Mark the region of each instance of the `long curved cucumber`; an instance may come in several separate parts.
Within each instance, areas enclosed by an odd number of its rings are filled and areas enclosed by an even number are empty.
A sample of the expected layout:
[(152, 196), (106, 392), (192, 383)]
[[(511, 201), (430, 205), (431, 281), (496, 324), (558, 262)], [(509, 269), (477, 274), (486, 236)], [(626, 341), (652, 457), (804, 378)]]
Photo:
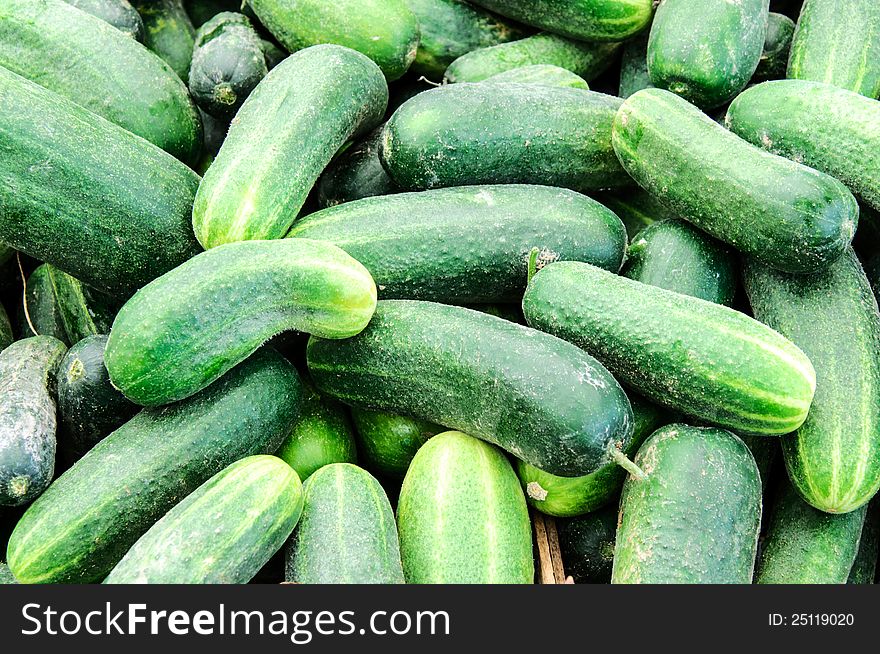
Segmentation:
[(413, 458), (420, 447), (430, 438), (445, 430), (441, 426), (419, 419), (386, 412), (352, 407), (352, 417), (357, 431), (358, 449), (366, 467), (377, 474), (399, 480), (403, 478)]

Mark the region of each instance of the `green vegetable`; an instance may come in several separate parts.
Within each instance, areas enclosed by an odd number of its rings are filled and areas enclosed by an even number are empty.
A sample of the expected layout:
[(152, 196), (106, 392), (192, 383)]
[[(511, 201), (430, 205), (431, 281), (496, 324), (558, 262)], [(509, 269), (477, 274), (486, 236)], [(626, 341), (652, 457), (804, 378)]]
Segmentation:
[(537, 84), (547, 86), (574, 88), (589, 90), (587, 82), (580, 76), (564, 68), (548, 64), (536, 64), (512, 69), (498, 73), (487, 78), (483, 82), (509, 82)]
[(378, 474), (396, 479), (402, 479), (418, 449), (430, 438), (445, 430), (441, 426), (419, 419), (386, 412), (353, 407), (351, 412), (358, 436), (358, 450), (366, 467)]
[(57, 298), (49, 273), (50, 265), (41, 263), (27, 278), (26, 291), (18, 308), (18, 321), (20, 337), (26, 338), (38, 335), (51, 336), (67, 344), (67, 336)]
[(17, 584), (17, 581), (9, 569), (8, 565), (4, 563), (0, 563), (0, 585), (7, 584)]
[(64, 341), (73, 345), (88, 336), (108, 333), (118, 308), (118, 304), (113, 298), (84, 286), (79, 280), (48, 264), (45, 264), (65, 336)]
[(617, 504), (613, 503), (586, 515), (567, 519), (560, 519), (556, 521), (559, 543), (565, 574), (571, 576), (576, 584), (593, 583), (608, 584), (611, 578), (617, 519)]
[(596, 194), (595, 197), (603, 204), (608, 207), (620, 217), (626, 228), (628, 236), (631, 242), (640, 231), (655, 222), (677, 218), (671, 211), (659, 202), (656, 198), (640, 188), (635, 188), (618, 191)]
[(389, 195), (398, 192), (399, 188), (388, 175), (379, 160), (379, 150), (383, 127), (380, 126), (357, 143), (346, 149), (333, 160), (323, 172), (316, 185), (318, 206), (324, 208), (367, 197)]
[(128, 0), (64, 0), (69, 4), (77, 8), (103, 20), (130, 37), (141, 43), (144, 39), (144, 24), (139, 14), (132, 6)]
[(145, 29), (144, 45), (165, 61), (185, 83), (188, 79), (195, 38), (195, 29), (184, 8), (181, 0), (129, 0), (142, 17)]
[(874, 584), (878, 558), (878, 547), (880, 547), (880, 511), (878, 511), (878, 502), (874, 501), (868, 508), (860, 539), (858, 550), (847, 580), (847, 584)]
[(759, 82), (774, 79), (780, 79), (785, 77), (793, 35), (795, 30), (795, 23), (788, 17), (782, 14), (771, 12), (768, 15), (767, 27), (763, 49), (758, 65), (751, 81)]

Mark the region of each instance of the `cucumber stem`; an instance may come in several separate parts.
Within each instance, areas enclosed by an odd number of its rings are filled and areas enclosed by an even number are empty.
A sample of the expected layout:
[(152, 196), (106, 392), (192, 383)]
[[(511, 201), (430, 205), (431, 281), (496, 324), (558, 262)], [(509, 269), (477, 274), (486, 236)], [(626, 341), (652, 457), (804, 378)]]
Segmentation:
[(609, 452), (613, 461), (622, 468), (639, 481), (646, 481), (648, 477), (639, 466), (638, 466), (631, 460), (619, 449), (612, 443), (609, 448)]
[(27, 281), (23, 269), (19, 252), (16, 250), (16, 258), (18, 267), (22, 281), (23, 293), (22, 297), (23, 303), (23, 308), (26, 321), (31, 331), (35, 335), (39, 335), (32, 322), (29, 312), (27, 298)]
[(537, 259), (539, 252), (539, 247), (533, 247), (530, 252), (529, 255), (527, 273), (527, 285), (530, 283), (537, 271)]

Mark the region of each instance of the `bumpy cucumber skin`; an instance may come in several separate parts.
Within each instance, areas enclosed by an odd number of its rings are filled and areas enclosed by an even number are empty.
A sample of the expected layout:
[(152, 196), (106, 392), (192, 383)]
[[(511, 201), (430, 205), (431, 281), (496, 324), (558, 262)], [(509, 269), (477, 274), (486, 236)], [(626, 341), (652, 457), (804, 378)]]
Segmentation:
[(449, 83), (468, 82), (478, 82), (498, 73), (523, 66), (538, 64), (551, 64), (567, 69), (590, 82), (607, 69), (613, 62), (620, 45), (616, 43), (592, 43), (578, 42), (548, 33), (541, 33), (536, 35), (490, 47), (478, 49), (461, 56), (451, 63), (444, 74), (444, 81)]
[(452, 431), (437, 435), (426, 443), (415, 456), (403, 482), (397, 508), (397, 517), (405, 582), (418, 584), (455, 583), (507, 583), (530, 584), (534, 581), (531, 529), (527, 506), (515, 474), (503, 453), (494, 447), (459, 432)]
[(501, 72), (486, 78), (485, 82), (508, 82), (537, 84), (551, 86), (589, 90), (589, 85), (585, 80), (576, 74), (564, 68), (548, 64), (534, 64)]
[[(153, 143), (188, 164), (196, 163), (202, 146), (199, 116), (185, 86), (169, 67), (127, 36), (104, 21), (79, 10), (60, 0), (5, 0), (0, 11), (0, 65), (57, 93)], [(46, 116), (40, 108), (19, 101), (15, 108), (30, 107), (24, 118), (33, 122), (33, 116)], [(126, 158), (120, 155), (112, 160), (119, 166)], [(79, 129), (72, 129), (72, 134), (82, 137)], [(144, 166), (138, 172), (151, 171), (152, 167)]]
[(634, 461), (648, 475), (646, 480), (628, 479), (624, 484), (617, 529), (612, 576), (612, 584), (640, 583), (645, 584), (684, 583), (691, 584), (750, 584), (753, 574), (761, 516), (761, 484), (757, 467), (750, 451), (738, 437), (724, 430), (673, 424), (657, 430), (641, 447)]
[(235, 462), (202, 484), (151, 527), (131, 548), (105, 579), (106, 584), (241, 584), (249, 582), (288, 539), (303, 511), (303, 489), (296, 472), (276, 456), (256, 455)]
[(560, 549), (566, 575), (570, 575), (576, 584), (592, 583), (597, 584), (606, 584), (610, 582), (611, 576), (618, 510), (616, 502), (586, 515), (568, 519), (561, 519), (556, 521)]
[(794, 21), (787, 16), (778, 13), (770, 12), (768, 16), (767, 27), (763, 49), (759, 62), (751, 81), (758, 82), (775, 79), (780, 79), (785, 77), (795, 25)]
[(248, 0), (248, 4), (262, 23), (288, 51), (293, 52), (318, 44), (331, 43), (357, 50), (376, 62), (390, 82), (400, 78), (415, 59), (419, 42), (419, 23), (405, 0), (337, 0), (333, 3), (322, 0)]
[(725, 104), (745, 87), (758, 66), (765, 42), (769, 0), (699, 0), (662, 0), (652, 23), (647, 52), (648, 71), (653, 85), (673, 92), (704, 109), (711, 109)]
[(57, 480), (24, 514), (10, 538), (7, 554), (10, 567), (22, 583), (91, 583), (101, 581), (141, 535), (170, 509), (211, 476), (243, 457), (276, 451), (298, 414), (301, 386), (295, 369), (277, 353), (264, 349), (199, 395), (169, 407), (144, 410), (93, 448)]
[(626, 246), (625, 228), (615, 214), (594, 200), (565, 189), (513, 184), (457, 187), (363, 199), (320, 211), (297, 221), (288, 236), (327, 241), (343, 249), (367, 268), (377, 283), (379, 298), (431, 300), (450, 304), (518, 302), (525, 288), (531, 249), (537, 247), (540, 266), (558, 260), (583, 260), (616, 273), (620, 268)]
[(216, 159), (206, 173), (197, 193), (192, 211), (194, 229), (200, 243), (207, 248), (233, 241), (280, 238), (287, 232), (320, 174), (343, 144), (360, 133), (372, 129), (381, 121), (388, 101), (387, 86), (380, 70), (366, 57), (352, 50), (334, 45), (320, 45), (295, 53), (274, 68), (249, 96), (237, 114)]
[(729, 108), (725, 122), (729, 129), (744, 139), (773, 153), (817, 169), (845, 183), (855, 195), (876, 210), (880, 210), (880, 102), (824, 83), (798, 80), (776, 80), (752, 87), (736, 98)]
[(627, 42), (622, 48), (619, 88), (618, 96), (625, 99), (640, 90), (653, 87), (647, 67), (647, 48), (649, 33), (645, 32)]
[(399, 480), (403, 478), (413, 458), (420, 447), (430, 438), (445, 430), (441, 426), (420, 419), (379, 411), (352, 407), (351, 413), (357, 431), (358, 441), (358, 449), (366, 467), (380, 475)]
[(10, 570), (8, 566), (4, 563), (0, 563), (0, 585), (7, 584), (17, 584), (18, 582), (13, 575)]
[(182, 0), (129, 0), (141, 16), (145, 27), (144, 45), (167, 63), (183, 82), (187, 82), (192, 59), (195, 36), (195, 30), (182, 4)]
[(144, 41), (144, 25), (140, 16), (127, 0), (64, 0), (69, 4), (96, 17), (100, 18), (125, 34), (139, 42)]
[(383, 126), (379, 126), (361, 141), (345, 150), (334, 159), (323, 172), (316, 185), (318, 206), (322, 209), (367, 197), (390, 195), (401, 190), (388, 175), (380, 161), (379, 152)]
[(562, 476), (578, 476), (593, 472), (611, 460), (610, 447), (626, 448), (631, 438), (633, 417), (629, 401), (613, 377), (589, 355), (564, 341), (493, 316), (464, 308), (419, 301), (381, 300), (369, 326), (355, 338), (334, 341), (311, 338), (307, 350), (307, 364), (318, 389), (352, 405), (413, 416), (455, 429), (468, 429), (473, 436), (489, 441), (545, 471)]
[(598, 201), (612, 210), (620, 217), (626, 228), (629, 240), (632, 241), (641, 230), (654, 223), (662, 220), (675, 219), (675, 214), (659, 202), (656, 198), (639, 187), (617, 192), (593, 194)]
[(0, 506), (21, 506), (39, 496), (49, 484), (54, 473), (56, 446), (56, 407), (54, 398), (58, 368), (67, 349), (62, 342), (50, 336), (37, 336), (15, 342), (0, 353)]
[(581, 262), (554, 262), (533, 276), (522, 301), (527, 324), (565, 339), (591, 353), (621, 381), (654, 401), (721, 426), (749, 433), (786, 434), (804, 423), (815, 391), (815, 373), (807, 356), (787, 339), (761, 323), (727, 307), (634, 281)]
[(404, 584), (398, 535), (393, 511), (384, 490), (377, 480), (364, 470), (348, 463), (337, 463), (326, 466), (312, 475), (304, 486), (305, 506), (302, 517), (285, 551), (285, 581), (307, 584)]
[(579, 192), (631, 185), (631, 181), (619, 164), (611, 146), (611, 125), (621, 101), (611, 96), (577, 89), (513, 83), (473, 84), (463, 83), (444, 86), (421, 93), (404, 103), (386, 123), (380, 148), (380, 159), (393, 180), (405, 190), (419, 190), (460, 185), (524, 183), (563, 187)]
[(155, 406), (186, 398), (214, 382), (276, 334), (293, 329), (327, 338), (345, 338), (355, 335), (368, 324), (376, 305), (376, 288), (368, 271), (343, 251), (328, 243), (297, 238), (272, 241), (249, 241), (224, 245), (200, 254), (138, 291), (120, 310), (113, 324), (104, 359), (112, 381), (129, 399), (145, 406)]
[(67, 343), (73, 344), (89, 336), (108, 333), (118, 308), (118, 304), (113, 298), (84, 286), (80, 281), (53, 266), (46, 264), (48, 276), (51, 282)]
[(775, 268), (794, 273), (813, 273), (825, 268), (841, 255), (855, 233), (858, 211), (857, 201), (842, 183), (823, 173), (756, 148), (726, 130), (686, 101), (663, 89), (646, 89), (636, 93), (624, 102), (614, 120), (612, 138), (614, 149), (624, 168), (643, 188), (660, 200), (679, 216), (719, 239)]
[(787, 72), (787, 78), (825, 82), (876, 99), (880, 93), (880, 5), (873, 0), (806, 0), (801, 10), (793, 39)]
[(856, 556), (866, 513), (866, 506), (842, 515), (833, 515), (817, 510), (805, 502), (790, 484), (783, 481), (775, 497), (770, 522), (755, 576), (755, 584), (842, 584), (846, 582)]
[(817, 378), (817, 391), (807, 419), (797, 432), (783, 437), (782, 444), (786, 464), (791, 480), (804, 499), (818, 509), (832, 513), (847, 513), (865, 504), (880, 489), (880, 313), (868, 280), (854, 252), (850, 249), (824, 273), (811, 276), (787, 275), (773, 271), (760, 264), (750, 263), (745, 267), (745, 285), (755, 317), (787, 337), (806, 353), (815, 367)]
[[(17, 320), (20, 338), (28, 338), (38, 335), (51, 336), (69, 345), (57, 298), (50, 277), (49, 264), (41, 264), (27, 277), (26, 290), (22, 302), (18, 308)], [(31, 324), (36, 331), (31, 330)]]

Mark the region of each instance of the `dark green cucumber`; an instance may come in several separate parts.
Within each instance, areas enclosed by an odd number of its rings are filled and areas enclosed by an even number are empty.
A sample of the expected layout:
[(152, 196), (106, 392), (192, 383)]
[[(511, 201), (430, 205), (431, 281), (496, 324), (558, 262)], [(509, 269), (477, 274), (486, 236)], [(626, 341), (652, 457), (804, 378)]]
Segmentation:
[(825, 272), (811, 276), (788, 275), (773, 271), (760, 264), (748, 263), (745, 269), (745, 285), (755, 317), (790, 339), (808, 355), (817, 372), (817, 391), (807, 419), (798, 431), (783, 438), (782, 443), (786, 465), (792, 482), (804, 499), (818, 509), (832, 513), (847, 513), (865, 504), (880, 489), (880, 314), (868, 280), (854, 252), (849, 250)]
[(617, 448), (626, 449), (632, 434), (632, 410), (622, 389), (608, 372), (585, 352), (559, 339), (494, 316), (464, 308), (419, 301), (387, 300), (379, 302), (375, 315), (366, 329), (355, 337), (342, 340), (309, 339), (307, 364), (318, 389), (347, 403), (422, 418), (453, 429), (467, 429), (473, 436), (489, 441), (547, 472), (564, 476), (588, 475), (616, 458)]
[(403, 478), (413, 458), (420, 447), (430, 438), (445, 430), (441, 426), (419, 419), (386, 412), (352, 407), (351, 411), (358, 438), (358, 451), (363, 460), (364, 466), (377, 474), (399, 480)]
[(770, 522), (755, 576), (755, 584), (842, 584), (846, 582), (856, 556), (866, 513), (866, 507), (841, 515), (833, 515), (817, 510), (805, 502), (791, 485), (783, 481), (775, 497)]
[[(190, 224), (190, 209), (199, 181), (198, 176), (167, 153), (85, 109), (5, 69), (0, 71), (0, 240), (33, 257), (47, 261), (89, 285), (116, 295), (126, 295), (194, 255), (199, 249)], [(34, 165), (38, 160), (52, 165)]]
[(288, 57), (261, 82), (238, 112), (216, 159), (207, 172), (195, 198), (193, 223), (198, 240), (207, 248), (233, 241), (267, 238), (281, 238), (288, 231), (319, 175), (345, 142), (379, 123), (387, 105), (387, 86), (380, 70), (366, 57), (350, 49), (332, 45), (310, 47)]
[(381, 163), (379, 156), (379, 149), (383, 128), (380, 126), (359, 142), (343, 151), (324, 171), (317, 183), (317, 201), (320, 208), (325, 208), (367, 197), (389, 195), (398, 192), (399, 188), (388, 175)]
[(691, 584), (751, 583), (761, 518), (761, 484), (757, 467), (750, 451), (738, 437), (725, 430), (674, 424), (658, 430), (641, 447), (635, 461), (647, 475), (646, 481), (629, 477), (623, 486), (615, 545), (612, 584), (662, 584), (666, 583)]
[(331, 242), (344, 250), (370, 270), (382, 299), (422, 299), (454, 304), (506, 302), (519, 302), (526, 285), (530, 252), (537, 247), (539, 266), (558, 260), (586, 261), (616, 273), (620, 269), (626, 245), (625, 229), (615, 214), (594, 200), (565, 189), (525, 185), (459, 186), (455, 187), (361, 199), (308, 215), (296, 222), (288, 236)]
[(17, 584), (18, 582), (13, 575), (10, 570), (6, 563), (0, 563), (0, 585), (7, 584)]
[(184, 8), (181, 0), (129, 0), (142, 17), (145, 30), (144, 45), (166, 62), (183, 81), (187, 82), (193, 54), (195, 30)]
[(653, 86), (648, 72), (647, 61), (648, 32), (644, 33), (630, 40), (623, 46), (621, 58), (621, 65), (618, 96), (624, 99), (638, 91)]
[(399, 79), (415, 59), (419, 42), (419, 22), (405, 0), (337, 0), (333, 2), (322, 0), (248, 0), (248, 4), (260, 21), (288, 51), (293, 52), (318, 44), (331, 43), (357, 50), (373, 60), (382, 70), (389, 81)]
[(618, 511), (617, 502), (591, 513), (573, 518), (556, 520), (556, 524), (561, 555), (565, 574), (572, 577), (575, 584), (608, 584), (611, 578)]
[(655, 222), (676, 218), (675, 214), (658, 201), (655, 197), (640, 188), (635, 188), (615, 193), (602, 193), (594, 195), (601, 203), (608, 207), (618, 215), (626, 227), (628, 238), (632, 241), (640, 231)]
[(225, 11), (241, 11), (246, 2), (241, 0), (184, 0), (184, 7), (193, 25), (197, 28), (204, 24), (214, 16)]
[[(147, 51), (139, 44), (104, 21), (72, 7), (62, 0), (4, 0), (0, 13), (0, 65), (57, 93), (153, 143), (183, 161), (192, 164), (198, 159), (201, 147), (201, 129), (198, 115), (185, 87), (170, 68)], [(29, 106), (26, 118), (38, 115), (43, 119), (46, 115), (41, 108), (19, 101), (18, 107)], [(108, 161), (122, 166), (126, 157), (108, 157)], [(151, 167), (143, 166), (141, 172), (151, 171)], [(60, 129), (57, 133), (64, 134), (68, 129)]]
[(38, 335), (51, 336), (69, 345), (57, 298), (50, 276), (48, 264), (40, 264), (27, 278), (26, 289), (19, 307), (17, 319), (20, 338), (26, 338)]
[(534, 64), (504, 71), (486, 78), (483, 82), (508, 82), (538, 84), (546, 86), (553, 86), (589, 90), (589, 86), (583, 78), (564, 68), (548, 64)]
[(163, 409), (145, 410), (107, 437), (70, 468), (28, 509), (15, 528), (8, 545), (8, 562), (14, 574), (24, 583), (88, 583), (102, 580), (140, 537), (169, 510), (211, 476), (243, 457), (276, 451), (299, 412), (300, 384), (295, 368), (275, 352), (263, 350), (197, 396)]
[(291, 329), (332, 339), (353, 337), (368, 324), (376, 305), (376, 287), (369, 273), (361, 264), (332, 244), (304, 239), (288, 239), (272, 241), (248, 241), (224, 245), (199, 255), (141, 289), (122, 307), (114, 321), (104, 358), (112, 381), (128, 398), (144, 406), (156, 406), (188, 397), (209, 385), (253, 353), (272, 336)]
[(430, 583), (510, 583), (533, 584), (534, 569), (530, 521), (526, 504), (511, 465), (501, 451), (490, 445), (461, 433), (452, 431), (435, 436), (418, 451), (404, 479), (398, 503), (397, 514), (403, 569), (407, 583), (425, 584)]
[(704, 109), (719, 107), (729, 101), (746, 86), (758, 66), (763, 50), (767, 28), (769, 0), (702, 0), (698, 3), (688, 0), (664, 0), (658, 8), (651, 29), (647, 52), (647, 65), (652, 84), (657, 87), (669, 90)]
[(859, 547), (852, 567), (848, 576), (847, 583), (861, 585), (874, 584), (877, 569), (878, 557), (880, 546), (880, 503), (876, 499), (868, 507), (859, 543)]
[(104, 351), (107, 340), (106, 334), (86, 337), (72, 346), (63, 360), (59, 370), (57, 391), (60, 422), (59, 445), (74, 458), (78, 458), (109, 434), (133, 417), (140, 407), (130, 402), (111, 384), (104, 362)]
[(793, 35), (795, 30), (795, 24), (793, 20), (782, 14), (771, 12), (768, 15), (767, 27), (763, 49), (758, 65), (752, 77), (752, 82), (758, 82), (775, 79), (780, 79), (785, 77)]
[(501, 72), (520, 67), (537, 64), (551, 64), (570, 70), (590, 83), (611, 65), (620, 46), (615, 43), (590, 43), (574, 41), (563, 37), (547, 33), (542, 33), (507, 43), (478, 49), (461, 56), (451, 63), (444, 74), (444, 81), (452, 83), (463, 82), (478, 82)]
[(17, 341), (0, 352), (0, 506), (19, 506), (32, 501), (46, 489), (54, 475), (56, 444), (56, 412), (55, 395), (57, 371), (67, 348), (63, 343), (49, 336), (39, 336)]
[(855, 195), (876, 210), (880, 210), (880, 102), (827, 84), (798, 80), (778, 80), (752, 87), (739, 96), (730, 106), (725, 122), (729, 129), (746, 140), (773, 153), (817, 169), (834, 177), (846, 184)]
[(0, 351), (1, 351), (10, 345), (15, 339), (9, 319), (5, 309), (1, 303), (0, 305)]
[(258, 455), (244, 458), (232, 464), (203, 483), (144, 533), (107, 576), (105, 584), (243, 584), (251, 580), (288, 539), (303, 511), (303, 489), (296, 472), (276, 456)]
[(189, 89), (196, 103), (206, 112), (225, 119), (232, 118), (255, 87), (267, 75), (268, 70), (260, 39), (247, 17), (239, 13), (223, 12), (210, 20), (199, 29), (196, 36), (188, 82)]
[(857, 201), (843, 184), (828, 175), (754, 147), (726, 130), (686, 101), (667, 91), (659, 89), (645, 89), (626, 99), (614, 120), (612, 143), (623, 167), (645, 190), (654, 195), (679, 216), (719, 239), (777, 269), (795, 273), (816, 272), (828, 266), (843, 252), (855, 233), (858, 211)]
[(286, 549), (285, 581), (307, 584), (395, 584), (404, 582), (398, 536), (393, 511), (384, 490), (377, 480), (362, 468), (346, 463), (336, 463), (324, 467), (309, 478), (304, 487), (304, 508), (302, 517)]
[(111, 297), (83, 285), (79, 280), (48, 264), (44, 264), (51, 284), (63, 328), (66, 343), (73, 344), (89, 336), (108, 333), (119, 306), (118, 302)]
[(103, 20), (130, 37), (140, 42), (144, 41), (144, 24), (139, 14), (132, 6), (128, 0), (64, 0), (69, 4)]
[(513, 83), (473, 84), (464, 83), (444, 86), (421, 93), (403, 104), (386, 123), (380, 149), (382, 163), (394, 181), (404, 189), (419, 190), (447, 186), (524, 183), (563, 187), (578, 191), (596, 190), (630, 185), (630, 181), (614, 154), (611, 144), (611, 125), (621, 101), (611, 96), (579, 89)]
[[(625, 470), (614, 463), (607, 464), (592, 474), (572, 478), (553, 475), (517, 459), (515, 467), (528, 502), (533, 507), (546, 514), (559, 517), (579, 516), (595, 511), (610, 502), (618, 496), (626, 475)], [(633, 435), (629, 445), (624, 452), (628, 457), (634, 456), (645, 439), (668, 420), (663, 410), (633, 394), (629, 394), (634, 416)]]
[(880, 93), (880, 5), (873, 0), (805, 0), (799, 17), (792, 44), (787, 73), (787, 78), (824, 82), (876, 99)]
[(581, 262), (556, 262), (545, 267), (532, 278), (522, 302), (527, 324), (565, 339), (591, 353), (621, 381), (654, 401), (729, 429), (772, 435), (789, 433), (804, 423), (816, 386), (815, 372), (807, 356), (787, 339), (761, 323), (730, 308), (631, 280)]

